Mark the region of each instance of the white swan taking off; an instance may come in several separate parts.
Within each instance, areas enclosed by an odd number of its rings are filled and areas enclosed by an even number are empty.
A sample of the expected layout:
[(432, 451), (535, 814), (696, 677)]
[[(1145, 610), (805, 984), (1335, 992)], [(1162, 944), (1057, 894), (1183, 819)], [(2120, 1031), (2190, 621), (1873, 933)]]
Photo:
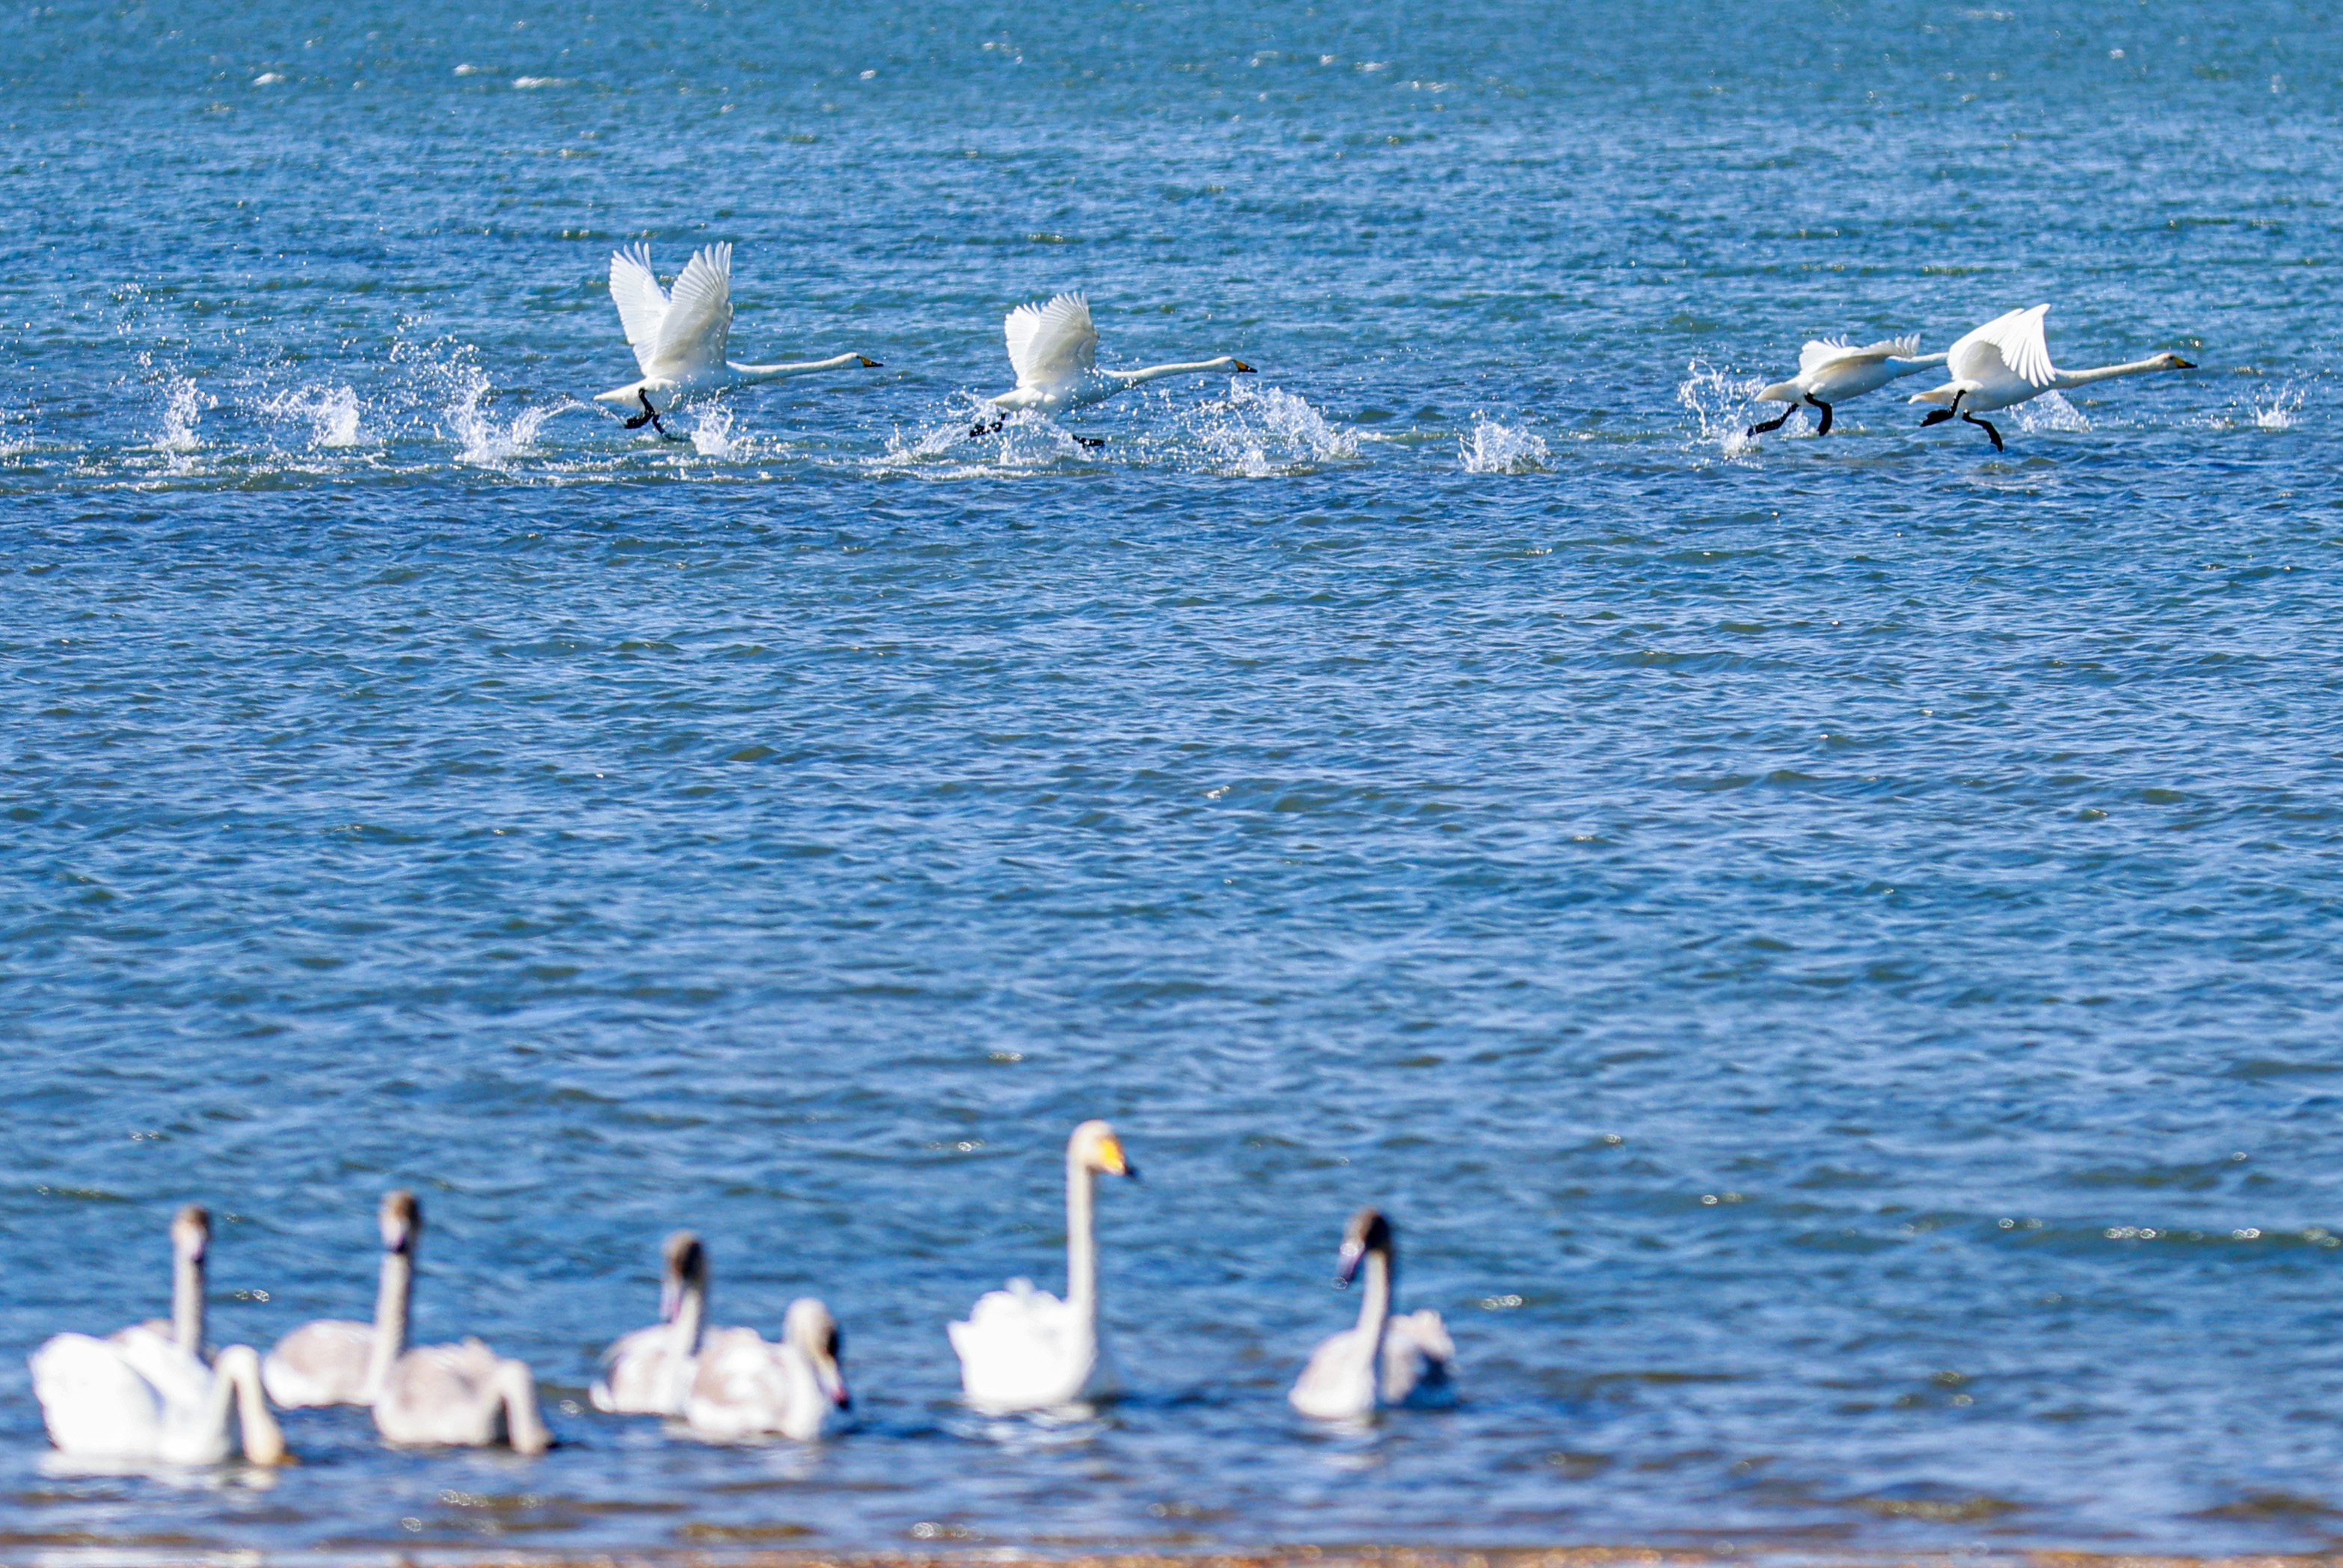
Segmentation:
[(2162, 370), (2194, 368), (2193, 364), (2167, 352), (2137, 361), (2077, 371), (2060, 371), (2052, 365), (2046, 346), (2044, 320), (2048, 304), (2009, 312), (1969, 332), (1952, 346), (1946, 359), (1952, 379), (1943, 386), (1914, 396), (1910, 402), (1944, 405), (1922, 419), (1923, 427), (1957, 417), (1984, 428), (1996, 452), (2005, 448), (1997, 428), (1976, 415), (2022, 404), (2049, 390), (2070, 388), (2110, 378)]
[(1323, 1340), (1288, 1396), (1300, 1412), (1319, 1419), (1351, 1419), (1390, 1406), (1436, 1402), (1449, 1394), (1454, 1359), (1453, 1344), (1438, 1312), (1429, 1309), (1394, 1316), (1395, 1243), (1392, 1227), (1381, 1212), (1370, 1206), (1358, 1211), (1347, 1226), (1341, 1248), (1337, 1288), (1346, 1287), (1364, 1262), (1366, 1284), (1357, 1325)]
[(852, 1405), (841, 1367), (842, 1347), (839, 1327), (821, 1302), (801, 1297), (788, 1307), (780, 1343), (767, 1342), (751, 1328), (729, 1328), (710, 1332), (702, 1343), (682, 1414), (694, 1434), (723, 1441), (777, 1434), (804, 1442), (820, 1437), (827, 1424)]
[[(1095, 366), (1098, 336), (1085, 296), (1072, 293), (1058, 295), (1045, 304), (1028, 303), (1010, 312), (1004, 321), (1007, 352), (1018, 378), (1014, 389), (984, 400), (993, 415), (971, 427), (971, 437), (1000, 431), (1008, 413), (1030, 410), (1052, 417), (1071, 408), (1100, 402), (1132, 387), (1168, 377), (1223, 371), (1252, 375), (1255, 367), (1226, 355), (1204, 361), (1167, 364), (1130, 370), (1100, 370)], [(1076, 437), (1088, 447), (1102, 444), (1099, 438)]]
[(1915, 335), (1856, 347), (1839, 339), (1808, 341), (1802, 349), (1799, 373), (1794, 378), (1768, 386), (1756, 394), (1756, 400), (1786, 403), (1794, 406), (1778, 418), (1752, 426), (1746, 433), (1752, 437), (1778, 429), (1801, 405), (1819, 409), (1821, 416), (1817, 435), (1827, 435), (1832, 427), (1835, 405), (1873, 390), (1921, 369), (1946, 362), (1946, 354), (1917, 355), (1920, 339)]
[(667, 436), (652, 397), (661, 397), (670, 410), (678, 399), (722, 387), (851, 367), (878, 367), (880, 362), (854, 352), (804, 363), (747, 365), (727, 362), (725, 356), (733, 313), (729, 292), (732, 246), (722, 242), (696, 251), (669, 293), (659, 286), (645, 245), (612, 253), (608, 285), (628, 340), (635, 352), (643, 376), (639, 380), (597, 395), (597, 400), (642, 411), (626, 421), (628, 429), (649, 423)]
[(410, 1303), (413, 1258), (423, 1228), (420, 1206), (410, 1192), (393, 1191), (383, 1204), (386, 1252), (398, 1259), (396, 1274), (387, 1266), (384, 1292), (386, 1311), (377, 1322), (373, 1352), (386, 1362), (372, 1402), (375, 1424), (382, 1436), (396, 1443), (480, 1446), (506, 1440), (518, 1453), (542, 1453), (551, 1443), (538, 1410), (533, 1375), (525, 1362), (498, 1357), (478, 1339), (409, 1349), (406, 1342)]
[(209, 1237), (208, 1215), (192, 1204), (179, 1211), (171, 1227), (175, 1258), (174, 1323), (145, 1322), (102, 1340), (82, 1333), (61, 1333), (44, 1343), (29, 1360), (34, 1387), (52, 1443), (64, 1453), (92, 1459), (180, 1464), (216, 1464), (241, 1452), (253, 1463), (274, 1464), (287, 1457), (281, 1431), (267, 1407), (256, 1353), (248, 1345), (226, 1346), (212, 1366), (201, 1360), (204, 1262)]
[(659, 1323), (631, 1332), (613, 1342), (602, 1355), (603, 1373), (591, 1386), (588, 1397), (596, 1409), (610, 1412), (681, 1415), (691, 1390), (705, 1319), (708, 1281), (706, 1249), (694, 1232), (680, 1230), (669, 1236), (663, 1247)]
[(1021, 1278), (980, 1298), (967, 1321), (949, 1324), (949, 1336), (960, 1363), (964, 1396), (972, 1406), (995, 1413), (1042, 1410), (1088, 1401), (1111, 1392), (1114, 1375), (1099, 1331), (1096, 1247), (1092, 1218), (1095, 1174), (1138, 1176), (1108, 1122), (1092, 1119), (1076, 1127), (1066, 1151), (1068, 1295), (1062, 1302)]

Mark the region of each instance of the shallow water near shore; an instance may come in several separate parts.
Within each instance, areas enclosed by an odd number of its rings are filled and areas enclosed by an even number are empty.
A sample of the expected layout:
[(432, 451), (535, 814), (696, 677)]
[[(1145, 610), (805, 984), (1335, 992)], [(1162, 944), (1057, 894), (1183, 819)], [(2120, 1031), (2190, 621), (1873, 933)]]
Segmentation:
[[(2315, 10), (2276, 5), (1551, 10), (1129, 5), (991, 12), (373, 4), (324, 13), (41, 6), (5, 61), (0, 337), (19, 386), (0, 420), (0, 1559), (701, 1550), (1238, 1549), (1273, 1542), (1649, 1543), (1735, 1553), (2325, 1551), (2343, 1501), (2343, 1185), (2336, 452), (2343, 37)], [(23, 1358), (59, 1329), (106, 1330), (164, 1308), (172, 1209), (213, 1209), (212, 1341), (256, 1342), (372, 1302), (374, 1202), (396, 1183), (423, 1194), (419, 1334), (481, 1337), (535, 1366), (559, 1446), (546, 1458), (386, 1452), (359, 1412), (297, 1412), (285, 1472), (92, 1475), (47, 1453)], [(858, 1424), (821, 1446), (709, 1447), (582, 1408), (598, 1347), (654, 1314), (659, 1238), (683, 1224), (709, 1241), (716, 1319), (777, 1330), (790, 1298), (819, 1292), (843, 1322)], [(1130, 1394), (1085, 1420), (990, 1421), (962, 1409), (943, 1324), (1011, 1274), (1062, 1285), (1062, 1140), (1083, 1116), (1111, 1117), (1145, 1176), (1101, 1191), (1105, 1306)], [(2061, 366), (2181, 353), (2199, 369), (2089, 387), (1999, 416), (2006, 454), (1882, 392), (1753, 442), (1750, 397), (1816, 335), (1951, 337), (2045, 298)], [(884, 368), (744, 390), (647, 439), (590, 402), (634, 374), (604, 285), (610, 249), (641, 237), (670, 275), (699, 243), (734, 241), (737, 359), (870, 355)], [(1282, 1391), (1356, 1302), (1328, 1288), (1342, 1219), (1372, 1200), (1400, 1222), (1403, 1302), (1445, 1314), (1463, 1364), (1459, 1405), (1333, 1432), (1295, 1419)], [(1082, 287), (1113, 366), (1241, 355), (1259, 375), (1192, 379), (970, 443), (970, 397), (1003, 389), (1002, 312)]]

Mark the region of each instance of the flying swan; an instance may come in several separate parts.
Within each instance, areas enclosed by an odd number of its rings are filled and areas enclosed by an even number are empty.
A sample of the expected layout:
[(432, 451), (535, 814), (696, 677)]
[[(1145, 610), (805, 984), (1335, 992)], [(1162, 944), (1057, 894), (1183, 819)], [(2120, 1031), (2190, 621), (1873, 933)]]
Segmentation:
[(1752, 437), (1778, 429), (1801, 405), (1820, 410), (1819, 436), (1830, 433), (1835, 404), (1874, 390), (1896, 379), (1946, 362), (1946, 354), (1918, 356), (1919, 337), (1914, 335), (1856, 347), (1839, 339), (1808, 341), (1802, 349), (1799, 374), (1792, 379), (1770, 385), (1756, 394), (1756, 400), (1793, 405), (1779, 418), (1752, 426), (1746, 433)]
[(1041, 1410), (1092, 1400), (1112, 1391), (1114, 1375), (1099, 1331), (1096, 1249), (1092, 1216), (1096, 1173), (1137, 1177), (1110, 1124), (1092, 1119), (1073, 1130), (1066, 1151), (1068, 1296), (1062, 1302), (1021, 1278), (980, 1298), (968, 1320), (949, 1324), (949, 1337), (960, 1361), (964, 1395), (970, 1405), (994, 1414)]
[(642, 374), (641, 379), (597, 395), (598, 401), (642, 410), (625, 423), (630, 430), (649, 423), (663, 437), (668, 435), (652, 396), (663, 397), (670, 412), (678, 400), (706, 391), (850, 367), (879, 367), (880, 362), (853, 352), (814, 362), (764, 365), (738, 365), (724, 358), (733, 312), (729, 296), (732, 246), (727, 241), (696, 250), (669, 292), (661, 288), (651, 267), (648, 246), (639, 244), (611, 255), (609, 289)]
[(210, 1235), (207, 1212), (189, 1205), (174, 1218), (174, 1316), (169, 1324), (151, 1321), (125, 1329), (104, 1340), (79, 1333), (58, 1334), (43, 1344), (29, 1360), (35, 1391), (51, 1442), (59, 1451), (78, 1457), (135, 1462), (213, 1465), (241, 1453), (253, 1463), (274, 1464), (287, 1457), (281, 1430), (267, 1408), (256, 1352), (246, 1345), (226, 1346), (211, 1366), (202, 1361), (204, 1267)]
[(1289, 1401), (1302, 1414), (1319, 1419), (1353, 1419), (1386, 1407), (1434, 1402), (1449, 1394), (1454, 1359), (1453, 1344), (1438, 1312), (1427, 1309), (1406, 1314), (1393, 1314), (1396, 1266), (1393, 1230), (1379, 1210), (1362, 1208), (1348, 1223), (1341, 1247), (1337, 1288), (1345, 1288), (1364, 1263), (1367, 1281), (1357, 1324), (1322, 1342), (1290, 1392)]
[(2053, 367), (2046, 347), (2044, 320), (2048, 304), (2007, 313), (1969, 332), (1952, 346), (1946, 359), (1952, 379), (1943, 386), (1911, 397), (1910, 402), (1944, 405), (1923, 418), (1923, 427), (1957, 417), (1984, 428), (1996, 452), (2006, 449), (1996, 426), (1976, 415), (2023, 404), (2048, 390), (2070, 388), (2115, 377), (2162, 370), (2194, 368), (2193, 364), (2167, 352), (2142, 360), (2077, 371), (2060, 371)]
[(622, 1335), (604, 1352), (602, 1374), (591, 1386), (588, 1396), (595, 1408), (608, 1412), (681, 1415), (692, 1387), (704, 1325), (709, 1277), (705, 1247), (694, 1232), (678, 1230), (663, 1243), (659, 1322)]
[(406, 1243), (407, 1204), (402, 1193), (387, 1193), (377, 1211), (382, 1249), (375, 1317), (371, 1322), (345, 1320), (315, 1320), (285, 1334), (262, 1361), (262, 1374), (271, 1401), (285, 1408), (372, 1404), (397, 1350), (387, 1326), (396, 1316), (403, 1334), (407, 1301), (411, 1293), (412, 1257)]
[[(1254, 367), (1227, 355), (1199, 362), (1168, 364), (1129, 370), (1101, 370), (1094, 367), (1098, 336), (1085, 296), (1078, 293), (1060, 294), (1045, 304), (1022, 304), (1006, 315), (1004, 327), (1008, 355), (1019, 380), (1012, 390), (984, 400), (991, 417), (980, 419), (970, 429), (971, 437), (998, 433), (1009, 413), (1030, 409), (1052, 417), (1070, 409), (1097, 403), (1137, 385), (1169, 377), (1226, 371), (1236, 374), (1254, 374)], [(1101, 446), (1102, 438), (1077, 437), (1085, 447)]]
[(776, 1434), (804, 1442), (819, 1438), (830, 1420), (852, 1406), (840, 1365), (842, 1348), (839, 1327), (821, 1302), (801, 1297), (788, 1308), (780, 1343), (769, 1342), (750, 1328), (718, 1329), (707, 1334), (697, 1359), (682, 1415), (694, 1434), (723, 1442)]
[(381, 1312), (375, 1332), (373, 1353), (382, 1359), (383, 1370), (372, 1401), (375, 1427), (388, 1441), (401, 1444), (483, 1446), (503, 1440), (521, 1454), (541, 1453), (551, 1444), (537, 1405), (533, 1375), (525, 1362), (499, 1357), (479, 1340), (410, 1348), (407, 1344), (414, 1254), (422, 1229), (422, 1210), (411, 1192), (389, 1193), (382, 1208), (386, 1251), (399, 1260), (395, 1272), (387, 1266)]

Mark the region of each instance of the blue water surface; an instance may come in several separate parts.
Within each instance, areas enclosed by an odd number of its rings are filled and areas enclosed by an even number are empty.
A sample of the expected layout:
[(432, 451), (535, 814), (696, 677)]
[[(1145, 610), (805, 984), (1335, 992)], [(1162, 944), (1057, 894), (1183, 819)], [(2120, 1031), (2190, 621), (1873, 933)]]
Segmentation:
[[(2343, 306), (2343, 34), (2326, 7), (2272, 0), (1565, 6), (1225, 3), (935, 7), (360, 0), (337, 7), (70, 2), (15, 8), (0, 55), (0, 1557), (69, 1561), (247, 1547), (285, 1557), (789, 1545), (1210, 1549), (1273, 1542), (1656, 1543), (1747, 1553), (2322, 1550), (2343, 1507), (2343, 740), (2335, 358)], [(300, 1465), (278, 1473), (88, 1475), (48, 1455), (23, 1358), (53, 1332), (110, 1329), (165, 1302), (170, 1211), (213, 1208), (212, 1337), (256, 1342), (372, 1300), (374, 1202), (398, 1183), (426, 1202), (417, 1331), (482, 1337), (534, 1364), (560, 1446), (543, 1460), (386, 1451), (358, 1411), (290, 1417)], [(598, 1348), (653, 1314), (658, 1239), (687, 1223), (709, 1239), (718, 1319), (764, 1327), (812, 1292), (843, 1321), (860, 1426), (820, 1447), (710, 1447), (581, 1408)], [(1131, 1397), (1073, 1423), (988, 1421), (962, 1409), (943, 1323), (1010, 1274), (1062, 1279), (1061, 1142), (1086, 1115), (1113, 1118), (1147, 1180), (1102, 1193), (1105, 1296)], [(1741, 434), (1810, 336), (1956, 335), (2041, 300), (2063, 365), (2182, 353), (2199, 369), (2106, 383), (1999, 415), (2007, 453), (1885, 392), (1752, 442)], [(605, 287), (610, 250), (640, 238), (669, 274), (701, 243), (735, 243), (736, 358), (869, 354), (885, 367), (749, 389), (679, 411), (664, 443), (583, 400), (635, 375)], [(1313, 1430), (1282, 1392), (1353, 1302), (1326, 1289), (1342, 1218), (1372, 1199), (1399, 1221), (1406, 1301), (1446, 1314), (1464, 1400), (1354, 1432)], [(970, 397), (1006, 387), (1005, 310), (1086, 288), (1110, 365), (1242, 355), (1260, 375), (1188, 379), (970, 443)]]

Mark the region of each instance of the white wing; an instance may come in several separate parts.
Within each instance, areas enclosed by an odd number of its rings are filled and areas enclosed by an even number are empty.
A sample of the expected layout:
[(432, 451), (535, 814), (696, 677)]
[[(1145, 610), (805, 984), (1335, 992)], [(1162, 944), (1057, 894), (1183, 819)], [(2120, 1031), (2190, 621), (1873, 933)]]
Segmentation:
[(646, 374), (685, 375), (721, 367), (733, 314), (729, 297), (730, 243), (720, 243), (697, 250), (673, 286), (667, 312), (659, 329), (653, 364), (645, 364)]
[(609, 286), (628, 341), (636, 353), (639, 367), (649, 375), (662, 324), (669, 309), (669, 297), (653, 273), (647, 246), (639, 244), (628, 249), (614, 252), (610, 259)]
[(1004, 323), (1007, 349), (1021, 387), (1048, 387), (1070, 380), (1094, 368), (1097, 333), (1084, 296), (1061, 293), (1044, 305), (1025, 304), (1008, 314)]
[(2046, 348), (2044, 318), (2049, 307), (2046, 304), (2009, 312), (1971, 331), (1954, 344), (1947, 356), (1948, 369), (1955, 378), (1988, 384), (2004, 372), (2034, 387), (2047, 387), (2056, 377)]
[(1800, 363), (1800, 375), (1809, 375), (1825, 366), (1842, 361), (1876, 362), (1893, 357), (1910, 357), (1918, 353), (1920, 339), (1916, 334), (1897, 338), (1882, 340), (1862, 347), (1852, 346), (1843, 338), (1810, 341), (1803, 347)]

